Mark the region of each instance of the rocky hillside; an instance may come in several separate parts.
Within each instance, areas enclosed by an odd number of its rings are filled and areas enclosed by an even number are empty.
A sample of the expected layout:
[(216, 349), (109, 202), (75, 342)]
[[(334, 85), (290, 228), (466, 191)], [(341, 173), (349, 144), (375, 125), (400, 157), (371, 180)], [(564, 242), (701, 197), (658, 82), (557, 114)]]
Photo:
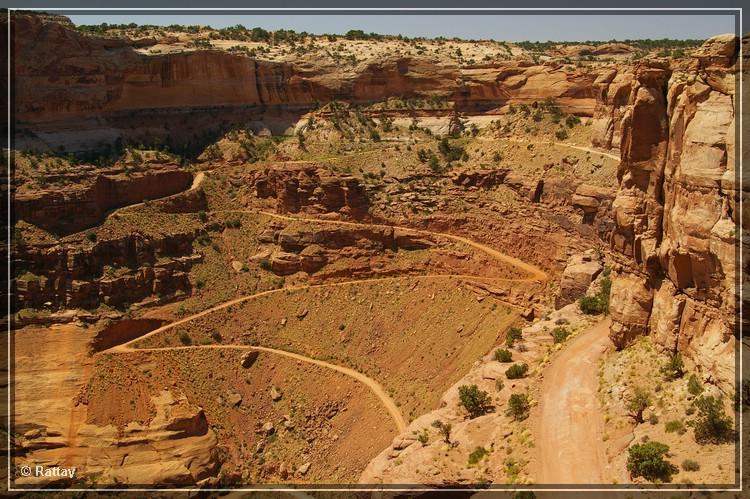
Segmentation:
[(291, 127), (304, 112), (331, 100), (363, 103), (391, 99), (433, 99), (433, 112), (446, 113), (446, 105), (475, 113), (494, 113), (511, 104), (528, 104), (553, 97), (565, 112), (591, 117), (595, 107), (596, 68), (555, 62), (540, 64), (527, 59), (499, 60), (460, 64), (426, 55), (391, 55), (363, 60), (351, 68), (344, 68), (333, 60), (304, 56), (294, 62), (270, 61), (214, 49), (152, 54), (139, 52), (130, 40), (87, 36), (63, 24), (35, 16), (18, 15), (12, 19), (15, 34), (16, 84), (15, 113), (18, 121), (19, 145), (78, 151), (115, 143), (118, 138), (133, 142), (168, 142), (176, 148), (192, 148), (235, 123), (251, 121), (279, 133)]
[(608, 85), (603, 81), (598, 107), (611, 109), (610, 117), (600, 119), (604, 143), (617, 141), (615, 131), (621, 130), (621, 163), (618, 174), (620, 189), (612, 205), (616, 227), (610, 241), (616, 262), (610, 311), (613, 321), (610, 336), (618, 348), (630, 345), (638, 335), (650, 333), (658, 344), (668, 351), (679, 352), (705, 370), (727, 391), (733, 388), (737, 305), (736, 252), (739, 196), (748, 189), (739, 184), (735, 166), (735, 111), (738, 39), (730, 34), (709, 39), (689, 64), (674, 66), (654, 62), (639, 64), (631, 70), (607, 75)]

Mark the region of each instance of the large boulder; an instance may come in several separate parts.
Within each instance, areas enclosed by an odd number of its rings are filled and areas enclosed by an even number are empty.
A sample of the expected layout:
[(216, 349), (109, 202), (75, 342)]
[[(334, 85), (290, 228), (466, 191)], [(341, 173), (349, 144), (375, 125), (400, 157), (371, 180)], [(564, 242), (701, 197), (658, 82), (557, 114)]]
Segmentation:
[(574, 302), (584, 295), (593, 281), (600, 274), (603, 269), (603, 265), (599, 256), (594, 250), (590, 250), (584, 253), (573, 255), (568, 261), (562, 276), (558, 293), (555, 302), (555, 308), (559, 309), (569, 304)]

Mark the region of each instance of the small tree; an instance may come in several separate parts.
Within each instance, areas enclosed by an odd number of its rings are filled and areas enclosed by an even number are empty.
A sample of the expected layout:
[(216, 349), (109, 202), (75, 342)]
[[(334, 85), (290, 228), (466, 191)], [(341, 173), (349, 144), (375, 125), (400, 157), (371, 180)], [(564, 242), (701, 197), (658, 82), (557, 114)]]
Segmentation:
[(452, 423), (445, 423), (439, 420), (434, 420), (431, 426), (438, 430), (442, 437), (443, 441), (447, 444), (451, 444), (450, 437), (452, 429)]
[(506, 345), (509, 347), (513, 347), (514, 343), (522, 338), (522, 333), (520, 329), (516, 327), (512, 327), (507, 330), (506, 335)]
[(629, 450), (629, 455), (627, 463), (627, 468), (632, 478), (640, 476), (651, 481), (661, 480), (667, 482), (671, 480), (671, 475), (678, 471), (676, 467), (664, 459), (669, 451), (669, 447), (663, 443), (653, 441), (645, 443), (633, 445)]
[(564, 342), (571, 334), (567, 328), (563, 327), (557, 327), (552, 330), (551, 334), (553, 338), (553, 341), (555, 344)]
[(626, 400), (626, 407), (628, 411), (628, 415), (633, 419), (636, 424), (640, 424), (644, 422), (643, 413), (650, 403), (650, 396), (648, 392), (641, 388), (636, 388), (633, 394)]
[(682, 377), (684, 374), (684, 364), (680, 353), (675, 353), (677, 354), (672, 355), (665, 365), (660, 370), (661, 373), (667, 381), (672, 381)]
[(512, 394), (508, 401), (508, 409), (506, 414), (518, 421), (525, 420), (528, 416), (530, 408), (530, 403), (527, 394)]
[(691, 374), (691, 375), (688, 381), (688, 386), (687, 388), (689, 393), (694, 396), (697, 396), (701, 394), (703, 390), (703, 386), (698, 378), (695, 374)]
[(514, 364), (505, 371), (506, 377), (509, 379), (519, 379), (525, 377), (528, 371), (528, 366), (525, 362), (520, 364)]
[(494, 353), (494, 358), (496, 361), (504, 363), (512, 361), (512, 354), (509, 350), (505, 349), (496, 349)]
[(698, 412), (694, 427), (695, 441), (701, 444), (712, 443), (718, 444), (734, 440), (734, 431), (732, 427), (732, 421), (730, 417), (726, 415), (721, 398), (710, 396), (703, 396), (698, 398), (695, 402)]
[(459, 395), (460, 405), (466, 409), (472, 419), (480, 416), (488, 412), (491, 407), (491, 398), (487, 392), (479, 389), (476, 385), (463, 385), (459, 387)]

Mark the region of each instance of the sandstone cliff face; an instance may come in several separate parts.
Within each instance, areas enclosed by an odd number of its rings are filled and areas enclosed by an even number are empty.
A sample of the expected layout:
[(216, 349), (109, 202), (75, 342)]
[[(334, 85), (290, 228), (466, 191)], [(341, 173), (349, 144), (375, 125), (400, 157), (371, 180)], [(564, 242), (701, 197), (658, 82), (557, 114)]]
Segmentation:
[(24, 220), (41, 228), (63, 234), (80, 231), (100, 223), (106, 212), (112, 209), (174, 194), (189, 188), (192, 181), (192, 175), (189, 171), (180, 169), (177, 165), (145, 165), (149, 168), (145, 171), (132, 174), (119, 171), (99, 173), (78, 179), (70, 185), (40, 190), (28, 190), (17, 192), (14, 202), (16, 220)]
[(536, 65), (526, 61), (502, 61), (481, 65), (458, 67), (448, 62), (416, 57), (397, 56), (364, 62), (348, 72), (331, 61), (303, 57), (296, 63), (261, 61), (216, 50), (150, 55), (137, 53), (130, 42), (86, 36), (57, 22), (46, 22), (39, 16), (18, 15), (13, 17), (15, 61), (15, 112), (18, 128), (31, 132), (18, 137), (33, 145), (57, 148), (63, 144), (69, 151), (91, 149), (121, 139), (146, 142), (167, 141), (176, 147), (189, 147), (233, 123), (255, 121), (280, 131), (292, 125), (302, 113), (319, 104), (336, 99), (352, 102), (380, 101), (390, 97), (443, 96), (465, 112), (494, 112), (508, 104), (532, 103), (549, 97), (557, 100), (563, 111), (591, 117), (595, 109), (595, 74), (553, 65)]
[(613, 203), (615, 229), (610, 240), (616, 261), (610, 310), (613, 322), (610, 337), (620, 349), (632, 342), (638, 335), (651, 333), (662, 348), (679, 352), (699, 366), (725, 390), (733, 388), (737, 273), (735, 248), (739, 217), (736, 207), (740, 195), (747, 190), (735, 176), (735, 83), (738, 40), (732, 34), (708, 39), (690, 64), (673, 68), (657, 63), (645, 63), (636, 67), (629, 83), (621, 83), (631, 91), (622, 118), (620, 189)]
[(169, 296), (175, 293), (190, 293), (191, 287), (187, 273), (193, 265), (201, 260), (201, 255), (192, 253), (192, 243), (197, 234), (191, 231), (174, 233), (158, 238), (146, 237), (136, 232), (120, 239), (101, 240), (88, 247), (60, 245), (50, 247), (36, 246), (20, 248), (16, 265), (18, 276), (16, 280), (16, 307), (21, 308), (39, 308), (48, 303), (55, 308), (94, 308), (103, 303), (113, 306), (138, 302), (153, 295)]

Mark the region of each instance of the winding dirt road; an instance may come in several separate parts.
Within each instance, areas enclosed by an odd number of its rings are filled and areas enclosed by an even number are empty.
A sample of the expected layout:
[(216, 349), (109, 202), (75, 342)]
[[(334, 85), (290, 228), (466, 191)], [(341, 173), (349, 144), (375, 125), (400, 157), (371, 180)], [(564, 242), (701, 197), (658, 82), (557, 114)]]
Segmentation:
[[(364, 384), (375, 394), (392, 417), (399, 431), (406, 431), (407, 424), (396, 404), (388, 395), (380, 384), (374, 380), (355, 370), (291, 352), (259, 346), (233, 345), (210, 345), (151, 348), (135, 348), (135, 343), (212, 313), (244, 302), (275, 293), (318, 287), (344, 286), (363, 282), (376, 281), (412, 279), (416, 276), (399, 276), (356, 280), (343, 282), (296, 286), (270, 290), (236, 298), (220, 304), (190, 316), (165, 325), (137, 338), (98, 353), (124, 353), (136, 351), (157, 351), (180, 350), (199, 348), (256, 350), (285, 356), (337, 371), (351, 377)], [(386, 226), (416, 234), (446, 238), (466, 244), (480, 250), (498, 260), (516, 267), (528, 273), (530, 277), (516, 278), (491, 278), (467, 275), (441, 275), (417, 276), (423, 279), (465, 278), (519, 282), (545, 281), (549, 278), (546, 273), (537, 267), (500, 252), (488, 246), (464, 237), (449, 234), (395, 226)], [(259, 213), (276, 218), (297, 221), (355, 226), (379, 226), (374, 224), (295, 217), (266, 212), (260, 212), (244, 210), (228, 210), (224, 212)], [(195, 177), (198, 184), (204, 179)]]
[(608, 332), (611, 320), (606, 318), (575, 337), (545, 371), (542, 385), (537, 422), (537, 446), (540, 455), (538, 484), (604, 484), (607, 477), (605, 452), (602, 445), (603, 422), (596, 395), (598, 386), (597, 363), (609, 343)]

